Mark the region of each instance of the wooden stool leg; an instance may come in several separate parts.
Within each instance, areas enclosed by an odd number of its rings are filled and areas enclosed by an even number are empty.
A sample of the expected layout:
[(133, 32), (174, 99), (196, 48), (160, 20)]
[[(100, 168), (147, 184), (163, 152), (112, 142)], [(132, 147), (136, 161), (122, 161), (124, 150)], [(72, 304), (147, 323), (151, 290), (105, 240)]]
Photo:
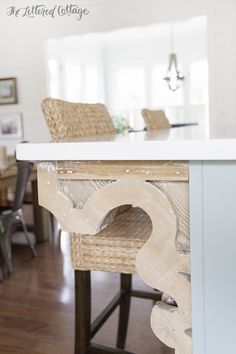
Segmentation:
[(118, 330), (117, 339), (117, 348), (124, 349), (125, 345), (126, 337), (127, 333), (129, 316), (130, 306), (131, 293), (132, 283), (132, 275), (130, 274), (121, 274), (120, 277), (120, 288), (124, 295), (123, 296), (120, 303), (119, 316)]
[(89, 354), (90, 350), (90, 332), (91, 310), (91, 288), (90, 271), (85, 271), (75, 270), (75, 350), (74, 354)]

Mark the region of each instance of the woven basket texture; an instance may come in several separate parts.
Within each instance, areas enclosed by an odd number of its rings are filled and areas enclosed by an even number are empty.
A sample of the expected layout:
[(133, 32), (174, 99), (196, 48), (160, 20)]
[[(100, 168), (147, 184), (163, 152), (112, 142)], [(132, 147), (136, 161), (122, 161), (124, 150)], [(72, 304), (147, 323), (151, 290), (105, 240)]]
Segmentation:
[[(95, 235), (71, 234), (71, 244), (72, 264), (74, 269), (85, 270), (97, 270), (118, 272), (131, 274), (136, 273), (135, 264), (135, 259), (138, 252), (150, 235), (152, 227), (149, 216), (140, 208), (131, 208), (131, 206), (123, 206), (114, 211), (107, 216), (106, 223), (110, 217), (110, 224), (106, 227)], [(58, 141), (65, 141), (70, 139), (83, 138), (94, 136), (110, 135), (115, 133), (115, 129), (106, 107), (102, 104), (93, 104), (71, 103), (56, 99), (47, 98), (42, 101), (42, 110), (53, 140)]]
[(71, 234), (71, 251), (73, 268), (81, 270), (99, 270), (116, 272), (133, 274), (136, 273), (135, 264), (135, 260), (137, 253), (149, 237), (152, 229), (152, 224), (150, 218), (142, 209), (135, 207), (117, 215), (113, 222), (107, 227), (95, 235), (83, 235), (75, 233)]
[(142, 114), (146, 127), (148, 131), (152, 130), (167, 129), (171, 127), (171, 126), (163, 110), (150, 110), (145, 108), (143, 109), (142, 110)]
[(41, 105), (46, 122), (49, 128), (52, 139), (58, 141), (103, 135), (115, 134), (115, 129), (110, 116), (105, 106), (99, 103), (95, 104), (73, 103), (51, 98), (45, 98)]

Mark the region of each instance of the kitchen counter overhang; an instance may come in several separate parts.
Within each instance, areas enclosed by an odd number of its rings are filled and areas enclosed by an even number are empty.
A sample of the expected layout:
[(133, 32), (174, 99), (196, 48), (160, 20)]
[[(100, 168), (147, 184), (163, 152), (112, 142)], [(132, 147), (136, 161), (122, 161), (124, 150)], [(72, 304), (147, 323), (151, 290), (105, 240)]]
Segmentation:
[(76, 141), (35, 143), (21, 144), (17, 145), (17, 159), (22, 160), (35, 160), (39, 161), (62, 160), (80, 161), (93, 160), (192, 160), (236, 160), (236, 132), (226, 128), (217, 134), (210, 136), (200, 127), (195, 126), (190, 127), (185, 127), (168, 129), (159, 131), (130, 133), (124, 135), (104, 136), (104, 137), (81, 139)]

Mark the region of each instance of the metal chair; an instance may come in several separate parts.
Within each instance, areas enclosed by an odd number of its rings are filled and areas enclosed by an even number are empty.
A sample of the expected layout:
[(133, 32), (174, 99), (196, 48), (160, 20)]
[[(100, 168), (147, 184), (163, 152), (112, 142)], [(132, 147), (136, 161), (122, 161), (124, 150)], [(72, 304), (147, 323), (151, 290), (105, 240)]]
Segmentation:
[[(116, 353), (133, 354), (124, 350), (128, 325), (130, 302), (131, 296), (156, 300), (160, 300), (162, 293), (143, 292), (132, 289), (132, 274), (136, 274), (135, 263), (135, 258), (138, 251), (149, 237), (151, 230), (151, 223), (146, 213), (139, 208), (132, 208), (130, 204), (112, 211), (109, 220), (108, 226), (95, 235), (71, 234), (72, 265), (75, 271), (75, 354), (91, 354)], [(66, 140), (70, 138), (77, 138), (112, 134), (116, 132), (106, 107), (101, 104), (87, 104), (71, 103), (48, 98), (42, 102), (42, 109), (53, 140)], [(91, 324), (91, 270), (110, 271), (120, 273), (120, 290), (97, 318)], [(120, 307), (116, 349), (92, 343), (92, 339), (97, 332), (117, 307)]]
[(171, 128), (171, 126), (167, 117), (166, 116), (164, 111), (162, 110), (152, 110), (145, 108), (141, 111), (147, 130), (149, 131), (153, 130), (166, 129)]
[(27, 242), (30, 247), (31, 252), (34, 257), (36, 256), (35, 246), (31, 242), (28, 233), (24, 216), (22, 211), (22, 207), (27, 181), (33, 166), (32, 162), (22, 161), (17, 161), (17, 178), (15, 192), (14, 200), (13, 204), (11, 208), (6, 207), (0, 208), (0, 245), (4, 262), (6, 267), (6, 273), (11, 273), (12, 271), (11, 241), (11, 236), (14, 224), (20, 222), (22, 226), (25, 237)]

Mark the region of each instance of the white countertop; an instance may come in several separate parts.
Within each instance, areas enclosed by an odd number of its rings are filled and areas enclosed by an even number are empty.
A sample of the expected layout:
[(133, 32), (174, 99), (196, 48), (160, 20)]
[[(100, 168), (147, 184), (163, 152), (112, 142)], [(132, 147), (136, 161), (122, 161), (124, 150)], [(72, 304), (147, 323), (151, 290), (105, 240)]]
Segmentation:
[(188, 126), (168, 129), (159, 131), (131, 133), (124, 135), (107, 136), (95, 138), (64, 142), (26, 143), (17, 145), (17, 159), (22, 160), (44, 161), (63, 160), (147, 160), (236, 160), (236, 131), (225, 128), (213, 136), (209, 136), (200, 126)]

